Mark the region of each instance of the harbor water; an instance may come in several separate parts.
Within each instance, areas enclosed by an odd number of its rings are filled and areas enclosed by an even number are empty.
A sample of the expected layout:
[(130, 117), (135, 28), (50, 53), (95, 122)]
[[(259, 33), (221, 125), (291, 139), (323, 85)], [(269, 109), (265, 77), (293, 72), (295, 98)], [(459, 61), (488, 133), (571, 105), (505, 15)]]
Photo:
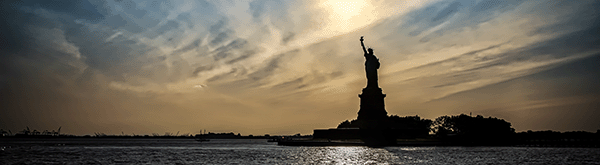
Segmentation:
[(557, 148), (535, 147), (394, 147), (373, 148), (369, 147), (312, 147), (280, 146), (265, 139), (212, 139), (206, 142), (199, 142), (191, 139), (54, 139), (12, 140), (0, 139), (0, 164), (600, 164), (600, 148)]

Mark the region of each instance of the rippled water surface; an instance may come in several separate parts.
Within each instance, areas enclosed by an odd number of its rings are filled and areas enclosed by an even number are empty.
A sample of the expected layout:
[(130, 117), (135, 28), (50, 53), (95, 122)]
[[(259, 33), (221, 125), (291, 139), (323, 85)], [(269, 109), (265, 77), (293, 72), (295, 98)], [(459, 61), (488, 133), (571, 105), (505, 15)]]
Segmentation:
[(243, 140), (222, 140), (214, 139), (208, 142), (199, 142), (188, 139), (179, 139), (173, 140), (165, 139), (121, 140), (99, 139), (92, 140), (86, 139), (56, 140), (13, 141), (3, 140), (0, 144), (0, 164), (600, 164), (600, 148), (538, 148), (516, 147), (387, 147), (381, 148), (359, 147), (304, 147), (278, 146), (263, 139)]

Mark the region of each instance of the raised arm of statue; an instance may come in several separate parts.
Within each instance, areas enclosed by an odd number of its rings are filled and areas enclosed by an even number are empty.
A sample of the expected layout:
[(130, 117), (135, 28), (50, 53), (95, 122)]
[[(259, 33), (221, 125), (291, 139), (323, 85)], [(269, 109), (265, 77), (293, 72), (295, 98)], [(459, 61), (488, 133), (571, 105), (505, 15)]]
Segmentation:
[(362, 35), (360, 39), (362, 48), (365, 54), (367, 54), (367, 51), (364, 45), (363, 41), (364, 41), (363, 37)]

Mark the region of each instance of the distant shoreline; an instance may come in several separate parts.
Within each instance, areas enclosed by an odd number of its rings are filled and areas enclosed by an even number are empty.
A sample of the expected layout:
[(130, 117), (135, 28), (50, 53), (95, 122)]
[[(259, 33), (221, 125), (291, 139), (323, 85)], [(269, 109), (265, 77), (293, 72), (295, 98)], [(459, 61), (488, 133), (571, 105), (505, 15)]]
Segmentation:
[[(41, 139), (198, 139), (197, 137), (191, 136), (136, 136), (103, 136), (99, 137), (95, 136), (23, 136), (19, 137), (11, 136), (3, 136), (5, 137), (0, 137), (0, 139), (22, 140)], [(205, 138), (208, 139), (272, 139), (276, 137), (273, 137), (255, 136), (251, 137), (247, 136), (242, 136), (244, 137), (226, 138)]]

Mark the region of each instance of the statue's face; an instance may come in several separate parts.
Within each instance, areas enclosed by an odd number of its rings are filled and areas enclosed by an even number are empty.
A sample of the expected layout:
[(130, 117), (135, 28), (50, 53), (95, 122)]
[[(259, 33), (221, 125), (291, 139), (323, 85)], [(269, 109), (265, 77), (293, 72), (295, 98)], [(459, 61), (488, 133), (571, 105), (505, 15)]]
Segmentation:
[(369, 48), (368, 51), (369, 54), (373, 54), (373, 49)]

